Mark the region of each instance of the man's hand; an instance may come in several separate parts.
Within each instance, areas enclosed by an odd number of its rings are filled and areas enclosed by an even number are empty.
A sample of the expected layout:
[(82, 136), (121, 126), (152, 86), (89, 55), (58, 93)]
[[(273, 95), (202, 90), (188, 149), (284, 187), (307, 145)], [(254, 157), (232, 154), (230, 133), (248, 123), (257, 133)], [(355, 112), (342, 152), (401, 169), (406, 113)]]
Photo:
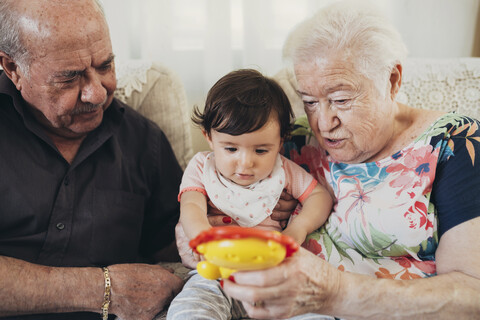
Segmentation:
[(271, 217), (272, 219), (280, 222), (282, 229), (286, 227), (288, 220), (291, 214), (294, 210), (298, 203), (298, 201), (291, 195), (284, 190), (281, 195), (279, 200), (275, 208), (272, 213)]
[(168, 305), (175, 295), (179, 293), (182, 288), (184, 283), (180, 278), (158, 265), (138, 264), (116, 264), (108, 267), (110, 273), (112, 289), (111, 303), (109, 312), (116, 315), (123, 320), (151, 320)]

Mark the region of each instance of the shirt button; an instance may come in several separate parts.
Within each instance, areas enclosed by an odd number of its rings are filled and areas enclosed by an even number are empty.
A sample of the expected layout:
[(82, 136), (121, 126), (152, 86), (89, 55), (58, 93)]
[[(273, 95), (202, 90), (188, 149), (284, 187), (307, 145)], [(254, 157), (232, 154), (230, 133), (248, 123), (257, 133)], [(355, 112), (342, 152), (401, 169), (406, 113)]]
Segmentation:
[(69, 176), (66, 176), (64, 180), (64, 185), (67, 186), (69, 185)]
[(56, 227), (58, 230), (63, 230), (65, 227), (66, 226), (62, 223), (58, 223), (57, 222)]

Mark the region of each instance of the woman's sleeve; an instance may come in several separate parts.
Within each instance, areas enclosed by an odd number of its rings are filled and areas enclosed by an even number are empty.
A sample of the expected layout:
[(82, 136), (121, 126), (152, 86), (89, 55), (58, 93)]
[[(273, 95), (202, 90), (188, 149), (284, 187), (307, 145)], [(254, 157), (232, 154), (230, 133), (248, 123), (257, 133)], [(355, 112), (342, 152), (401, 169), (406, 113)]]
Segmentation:
[(432, 202), (435, 206), (437, 211), (439, 224), (439, 236), (457, 225), (474, 218), (480, 216), (480, 138), (479, 121), (465, 117), (465, 122), (453, 127), (450, 131), (450, 137), (437, 166), (437, 170), (432, 189)]

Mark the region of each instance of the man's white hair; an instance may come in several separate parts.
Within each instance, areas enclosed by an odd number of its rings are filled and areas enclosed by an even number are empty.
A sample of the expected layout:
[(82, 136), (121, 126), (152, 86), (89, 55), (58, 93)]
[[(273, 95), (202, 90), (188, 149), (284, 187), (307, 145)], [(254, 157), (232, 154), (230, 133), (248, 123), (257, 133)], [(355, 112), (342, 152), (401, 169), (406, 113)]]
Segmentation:
[(373, 81), (381, 94), (385, 94), (390, 73), (395, 65), (403, 63), (407, 55), (407, 49), (399, 33), (382, 13), (372, 4), (356, 0), (358, 1), (346, 1), (338, 2), (323, 8), (313, 16), (299, 24), (289, 35), (283, 49), (283, 56), (294, 65), (315, 62), (319, 63), (324, 58), (332, 54), (351, 61), (359, 72)]
[[(27, 75), (28, 75), (30, 60), (30, 56), (28, 51), (24, 44), (22, 39), (21, 14), (17, 9), (15, 3), (19, 0), (0, 0), (0, 51), (2, 51), (15, 61), (19, 68)], [(103, 7), (100, 0), (93, 0), (99, 8), (105, 20), (105, 18)]]

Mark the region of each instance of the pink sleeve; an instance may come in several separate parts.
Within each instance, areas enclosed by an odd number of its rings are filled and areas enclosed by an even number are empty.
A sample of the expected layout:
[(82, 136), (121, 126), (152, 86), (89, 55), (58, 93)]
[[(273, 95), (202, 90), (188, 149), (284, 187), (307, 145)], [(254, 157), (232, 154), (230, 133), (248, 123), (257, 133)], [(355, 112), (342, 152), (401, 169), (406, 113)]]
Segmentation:
[(178, 196), (178, 201), (180, 201), (181, 196), (183, 192), (190, 191), (197, 191), (207, 195), (202, 180), (203, 169), (206, 156), (209, 152), (198, 152), (190, 161), (185, 169), (180, 186), (180, 190)]
[(296, 199), (302, 203), (311, 193), (315, 187), (318, 183), (316, 179), (305, 170), (301, 167), (292, 161), (282, 156), (282, 159), (286, 178), (286, 182), (285, 189)]

